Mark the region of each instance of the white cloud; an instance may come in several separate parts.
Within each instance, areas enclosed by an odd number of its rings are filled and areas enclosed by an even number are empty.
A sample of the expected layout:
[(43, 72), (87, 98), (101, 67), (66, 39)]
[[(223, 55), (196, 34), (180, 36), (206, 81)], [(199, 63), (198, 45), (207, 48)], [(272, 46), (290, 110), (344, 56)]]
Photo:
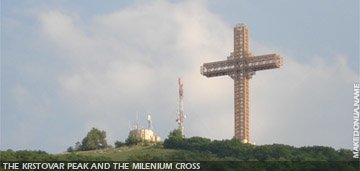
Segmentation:
[(315, 57), (313, 60), (306, 63), (300, 63), (290, 56), (285, 58), (285, 64), (281, 69), (272, 71), (264, 71), (255, 76), (252, 82), (252, 107), (251, 105), (253, 134), (255, 139), (262, 143), (269, 143), (276, 142), (297, 145), (297, 146), (321, 144), (336, 147), (350, 147), (351, 131), (351, 113), (349, 109), (351, 104), (351, 87), (352, 83), (357, 77), (355, 73), (350, 70), (346, 63), (346, 58), (342, 55), (330, 57), (336, 60), (325, 61), (323, 58)]
[[(174, 121), (177, 102), (177, 77), (182, 75), (186, 83), (186, 96), (193, 99), (194, 106), (200, 105), (212, 100), (217, 101), (217, 97), (202, 98), (203, 93), (218, 92), (213, 95), (222, 95), (216, 88), (222, 84), (208, 86), (205, 80), (199, 73), (199, 67), (204, 60), (216, 55), (220, 60), (231, 46), (231, 34), (227, 34), (232, 29), (227, 27), (219, 17), (209, 12), (203, 2), (186, 2), (174, 4), (162, 1), (158, 1), (145, 4), (136, 4), (125, 9), (93, 18), (88, 25), (82, 25), (81, 19), (75, 15), (71, 16), (59, 11), (52, 11), (41, 14), (39, 18), (46, 37), (63, 50), (65, 59), (71, 62), (73, 66), (69, 66), (70, 70), (60, 73), (59, 81), (63, 93), (69, 100), (82, 108), (86, 127), (99, 126), (105, 126), (109, 133), (120, 134), (124, 140), (127, 133), (128, 121), (133, 120), (136, 112), (144, 113), (149, 112), (153, 113), (155, 125), (164, 138), (175, 125)], [(203, 86), (203, 89), (195, 90), (197, 85)], [(112, 140), (119, 137), (118, 135), (112, 135)]]

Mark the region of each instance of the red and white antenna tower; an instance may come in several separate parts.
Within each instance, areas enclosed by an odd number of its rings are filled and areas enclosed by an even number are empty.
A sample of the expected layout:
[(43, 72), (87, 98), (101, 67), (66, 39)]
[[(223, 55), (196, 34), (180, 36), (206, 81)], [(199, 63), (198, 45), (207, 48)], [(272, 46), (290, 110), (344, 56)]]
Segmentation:
[(186, 116), (184, 115), (183, 100), (183, 84), (180, 77), (179, 79), (178, 77), (179, 91), (179, 104), (178, 115), (176, 120), (178, 124), (179, 128), (179, 129), (181, 132), (182, 136), (184, 136), (184, 120)]

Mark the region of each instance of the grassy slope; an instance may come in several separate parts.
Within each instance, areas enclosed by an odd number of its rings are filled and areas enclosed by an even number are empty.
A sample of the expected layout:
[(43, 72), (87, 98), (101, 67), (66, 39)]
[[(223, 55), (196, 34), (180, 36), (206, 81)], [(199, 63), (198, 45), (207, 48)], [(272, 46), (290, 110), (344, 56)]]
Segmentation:
[(124, 147), (116, 148), (101, 150), (85, 151), (75, 152), (76, 154), (90, 156), (103, 156), (109, 158), (114, 161), (138, 160), (144, 159), (147, 160), (147, 159), (154, 160), (175, 160), (177, 156), (178, 157), (183, 158), (181, 157), (192, 156), (196, 156), (196, 154), (192, 152), (184, 150), (165, 149), (161, 146), (132, 146), (130, 147), (126, 146)]

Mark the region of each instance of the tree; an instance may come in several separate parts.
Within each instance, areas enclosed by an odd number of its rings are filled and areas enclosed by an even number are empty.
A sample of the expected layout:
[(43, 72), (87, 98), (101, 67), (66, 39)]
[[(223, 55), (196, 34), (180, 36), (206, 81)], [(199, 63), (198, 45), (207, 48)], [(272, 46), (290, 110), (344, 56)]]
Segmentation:
[(182, 134), (180, 129), (176, 129), (171, 132), (170, 133), (168, 137), (169, 139), (178, 140), (179, 140), (179, 141), (184, 139), (184, 138)]
[(120, 141), (116, 141), (114, 144), (116, 149), (117, 148), (120, 147), (125, 146), (125, 143)]
[(126, 139), (126, 144), (129, 145), (136, 145), (142, 141), (141, 139), (142, 138), (137, 135), (133, 134), (132, 135), (128, 135), (130, 136)]
[(183, 137), (180, 129), (176, 129), (169, 133), (168, 138), (164, 140), (164, 147), (169, 148), (176, 148), (176, 149), (180, 148), (184, 145), (183, 141), (184, 143), (184, 137)]
[(75, 146), (74, 150), (77, 151), (81, 150), (81, 144), (78, 140), (75, 144)]
[(108, 146), (107, 144), (106, 137), (106, 133), (107, 132), (103, 131), (98, 130), (100, 129), (92, 128), (92, 130), (88, 132), (87, 136), (82, 140), (82, 144), (80, 149), (84, 151), (89, 150), (102, 149), (107, 147)]
[(67, 152), (74, 152), (74, 150), (72, 146), (71, 146), (67, 148)]

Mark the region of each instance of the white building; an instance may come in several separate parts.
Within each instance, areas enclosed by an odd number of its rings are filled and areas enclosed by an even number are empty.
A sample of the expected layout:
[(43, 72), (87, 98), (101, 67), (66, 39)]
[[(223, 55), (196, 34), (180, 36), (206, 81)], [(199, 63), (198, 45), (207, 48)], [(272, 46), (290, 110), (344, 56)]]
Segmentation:
[(137, 122), (134, 126), (134, 128), (130, 130), (129, 135), (129, 136), (134, 135), (139, 137), (144, 141), (146, 141), (154, 143), (160, 142), (161, 140), (160, 136), (154, 135), (154, 133), (152, 129), (152, 123), (151, 116), (149, 113), (148, 118), (148, 128), (139, 128), (138, 120)]
[(137, 129), (131, 130), (129, 134), (130, 136), (133, 135), (139, 136), (142, 140), (151, 142), (156, 143), (156, 142), (160, 142), (161, 140), (160, 136), (158, 136), (154, 135), (153, 131), (151, 129), (139, 128), (141, 129)]

